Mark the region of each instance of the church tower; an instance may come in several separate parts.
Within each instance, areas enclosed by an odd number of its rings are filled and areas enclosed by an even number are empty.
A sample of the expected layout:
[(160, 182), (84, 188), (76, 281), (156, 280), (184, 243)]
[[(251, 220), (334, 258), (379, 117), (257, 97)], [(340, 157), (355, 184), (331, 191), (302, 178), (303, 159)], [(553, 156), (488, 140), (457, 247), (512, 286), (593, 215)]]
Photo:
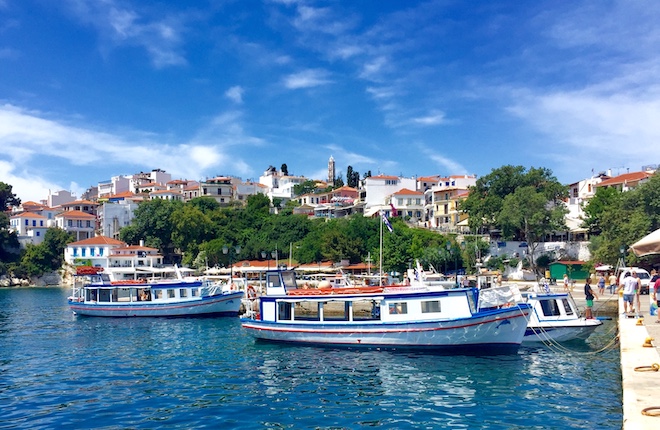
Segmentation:
[(331, 156), (328, 162), (328, 181), (329, 185), (334, 186), (335, 178), (336, 178), (335, 167), (335, 161), (333, 157)]

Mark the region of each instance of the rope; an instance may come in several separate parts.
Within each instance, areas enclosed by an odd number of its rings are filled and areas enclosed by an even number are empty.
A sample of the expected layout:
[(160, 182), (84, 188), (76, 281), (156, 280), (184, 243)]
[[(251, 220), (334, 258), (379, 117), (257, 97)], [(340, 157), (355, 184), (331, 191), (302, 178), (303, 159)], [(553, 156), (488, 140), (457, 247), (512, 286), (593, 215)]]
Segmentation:
[(660, 406), (651, 406), (653, 407), (648, 407), (644, 409), (641, 411), (642, 415), (657, 417), (659, 417), (660, 415)]
[(649, 366), (639, 366), (634, 368), (635, 371), (654, 371), (656, 372), (660, 370), (660, 365), (657, 363), (655, 363)]

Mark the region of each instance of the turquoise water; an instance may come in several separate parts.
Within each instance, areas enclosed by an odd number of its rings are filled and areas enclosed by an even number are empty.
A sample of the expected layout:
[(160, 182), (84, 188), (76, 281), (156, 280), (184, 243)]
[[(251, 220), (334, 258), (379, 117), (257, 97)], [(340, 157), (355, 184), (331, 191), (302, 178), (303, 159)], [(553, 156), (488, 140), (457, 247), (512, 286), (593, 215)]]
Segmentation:
[(287, 347), (255, 342), (242, 331), (238, 319), (115, 319), (73, 317), (66, 304), (67, 289), (22, 288), (0, 290), (0, 429), (115, 428), (242, 428), (246, 429), (355, 428), (385, 428), (408, 429), (451, 428), (526, 429), (579, 428), (620, 429), (622, 425), (621, 390), (618, 349), (599, 354), (589, 354), (608, 338), (613, 321), (600, 327), (591, 344), (569, 346), (579, 352), (560, 352), (544, 348), (521, 348), (518, 354), (499, 356), (442, 356), (418, 353), (341, 350), (306, 347)]

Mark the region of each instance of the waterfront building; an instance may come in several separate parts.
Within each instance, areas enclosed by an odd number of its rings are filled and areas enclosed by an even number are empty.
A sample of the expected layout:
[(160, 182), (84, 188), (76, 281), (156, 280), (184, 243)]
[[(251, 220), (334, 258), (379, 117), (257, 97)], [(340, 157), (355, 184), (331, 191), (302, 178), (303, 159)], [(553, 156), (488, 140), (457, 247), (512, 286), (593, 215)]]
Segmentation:
[(392, 212), (397, 211), (396, 214), (392, 213), (392, 216), (396, 216), (403, 218), (409, 218), (412, 222), (416, 222), (422, 220), (424, 209), (424, 195), (421, 191), (411, 190), (405, 188), (392, 194), (389, 199), (389, 206), (394, 208)]
[(68, 244), (64, 252), (64, 259), (66, 264), (73, 265), (88, 265), (105, 268), (110, 267), (110, 256), (115, 248), (123, 247), (127, 246), (125, 242), (105, 236), (97, 236), (75, 241)]
[(468, 196), (468, 188), (476, 185), (476, 175), (454, 175), (441, 178), (438, 183), (425, 191), (426, 212), (425, 219), (429, 222), (431, 227), (439, 228), (444, 231), (451, 231), (464, 230), (467, 225), (467, 215), (458, 209), (458, 202), (464, 199)]
[(29, 243), (37, 245), (43, 242), (44, 236), (52, 221), (47, 219), (46, 217), (38, 213), (32, 212), (22, 212), (10, 216), (10, 232), (16, 232), (20, 246), (24, 248)]
[(219, 177), (209, 178), (200, 183), (200, 197), (213, 197), (220, 205), (228, 205), (234, 198), (234, 187), (232, 183), (232, 178), (227, 176), (217, 176)]
[(74, 235), (74, 240), (78, 241), (94, 237), (97, 227), (96, 223), (97, 217), (89, 213), (78, 210), (67, 210), (56, 215), (55, 218), (56, 226)]
[(360, 192), (360, 200), (364, 205), (364, 215), (370, 217), (375, 215), (380, 211), (384, 211), (388, 217), (391, 216), (391, 208), (389, 205), (389, 200), (390, 196), (398, 191), (405, 189), (416, 189), (417, 182), (415, 178), (409, 178), (379, 174), (380, 175), (368, 177), (363, 180), (363, 186)]

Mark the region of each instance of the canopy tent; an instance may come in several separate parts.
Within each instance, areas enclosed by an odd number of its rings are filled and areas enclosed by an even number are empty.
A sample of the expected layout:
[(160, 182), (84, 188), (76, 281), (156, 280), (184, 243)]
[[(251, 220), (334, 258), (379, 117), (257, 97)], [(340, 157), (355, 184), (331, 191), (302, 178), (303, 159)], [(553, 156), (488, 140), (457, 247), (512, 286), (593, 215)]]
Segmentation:
[(660, 254), (660, 228), (644, 237), (632, 245), (631, 244), (631, 248), (636, 256), (641, 256), (653, 254)]

